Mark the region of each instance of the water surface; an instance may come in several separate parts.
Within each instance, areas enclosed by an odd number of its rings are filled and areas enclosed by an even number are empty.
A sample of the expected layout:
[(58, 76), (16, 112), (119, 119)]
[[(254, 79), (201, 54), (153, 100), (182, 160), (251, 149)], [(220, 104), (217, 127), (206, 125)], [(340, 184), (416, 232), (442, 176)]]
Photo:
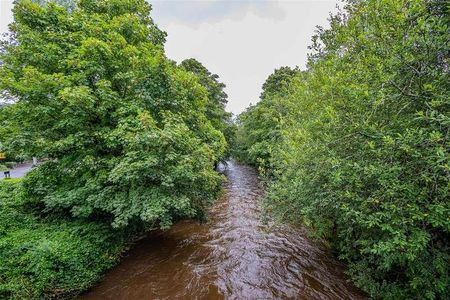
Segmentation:
[(285, 226), (269, 226), (261, 223), (258, 200), (263, 193), (255, 170), (246, 166), (231, 163), (222, 170), (228, 179), (225, 194), (210, 211), (208, 224), (199, 224), (193, 221), (183, 221), (176, 224), (168, 231), (153, 233), (133, 246), (117, 267), (108, 273), (98, 285), (80, 299), (364, 299), (363, 295), (347, 281), (342, 271), (342, 266), (327, 252), (317, 244), (309, 240), (301, 230)]

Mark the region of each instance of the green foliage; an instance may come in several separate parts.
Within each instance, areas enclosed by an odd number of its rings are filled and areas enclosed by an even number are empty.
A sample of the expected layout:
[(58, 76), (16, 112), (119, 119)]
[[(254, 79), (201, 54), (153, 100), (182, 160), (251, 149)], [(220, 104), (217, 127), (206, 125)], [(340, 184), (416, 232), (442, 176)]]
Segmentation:
[(4, 163), (4, 164), (8, 169), (12, 169), (16, 164), (15, 162), (9, 161), (7, 162)]
[[(11, 137), (14, 135), (18, 136), (18, 132), (20, 131), (20, 127), (13, 125), (11, 121), (11, 112), (15, 109), (15, 105), (6, 105), (2, 107), (0, 105), (0, 152), (6, 153), (6, 160), (22, 161), (28, 158), (26, 154), (20, 149), (26, 142), (25, 137), (13, 139)], [(17, 150), (11, 150), (15, 148)]]
[[(249, 143), (247, 155), (250, 161), (264, 163), (263, 167), (270, 168), (271, 182), (268, 189), (267, 210), (285, 221), (301, 223), (311, 228), (316, 235), (329, 241), (341, 258), (349, 264), (348, 273), (357, 285), (373, 298), (394, 299), (447, 299), (450, 294), (450, 201), (450, 128), (449, 27), (450, 21), (447, 4), (443, 1), (374, 1), (349, 1), (345, 12), (330, 18), (331, 29), (320, 29), (314, 39), (307, 71), (294, 79), (291, 88), (274, 103), (263, 100), (242, 115), (239, 132)], [(271, 125), (267, 116), (277, 115), (280, 105), (288, 109), (282, 118), (276, 118)]]
[(298, 68), (292, 69), (288, 67), (281, 67), (272, 73), (263, 85), (263, 91), (261, 95), (261, 100), (257, 105), (251, 106), (244, 112), (240, 114), (238, 118), (239, 128), (236, 134), (236, 138), (235, 157), (242, 161), (252, 165), (259, 165), (262, 172), (270, 170), (270, 161), (276, 147), (281, 141), (281, 128), (285, 125), (287, 113), (296, 107), (288, 107), (289, 103), (283, 100), (292, 88), (293, 84), (298, 78), (302, 76)]
[(23, 191), (20, 180), (0, 180), (0, 299), (31, 299), (61, 297), (72, 297), (85, 290), (98, 280), (101, 274), (116, 263), (129, 238), (130, 232), (114, 230), (107, 224), (61, 219), (51, 215), (43, 216), (39, 215), (37, 210), (30, 208), (29, 200), (23, 196)]
[(12, 41), (3, 45), (0, 72), (0, 88), (16, 103), (3, 109), (0, 120), (5, 126), (5, 135), (1, 137), (8, 151), (49, 158), (49, 162), (36, 169), (25, 179), (24, 186), (28, 197), (45, 204), (47, 210), (70, 214), (79, 218), (94, 218), (111, 221), (113, 227), (123, 227), (136, 222), (159, 223), (161, 227), (169, 227), (175, 218), (200, 216), (204, 208), (216, 196), (222, 179), (213, 169), (214, 163), (224, 156), (226, 144), (223, 134), (215, 128), (216, 118), (209, 115), (210, 91), (201, 85), (197, 76), (175, 65), (165, 57), (163, 48), (165, 33), (160, 31), (149, 16), (151, 8), (144, 0), (108, 1), (81, 0), (69, 10), (51, 1), (41, 5), (29, 0), (16, 1), (14, 9), (15, 22), (11, 25)]
[(197, 75), (173, 63), (165, 57), (163, 46), (166, 34), (158, 29), (149, 16), (151, 8), (144, 0), (79, 1), (55, 0), (20, 0), (15, 3), (11, 40), (1, 43), (0, 90), (10, 104), (0, 108), (0, 149), (17, 158), (35, 156), (48, 158), (47, 162), (34, 169), (20, 183), (15, 180), (0, 181), (0, 298), (30, 299), (75, 296), (93, 284), (103, 272), (115, 264), (128, 242), (137, 234), (147, 229), (166, 228), (179, 218), (203, 217), (204, 209), (218, 194), (222, 177), (213, 170), (214, 164), (224, 157), (229, 129), (225, 124), (231, 117), (223, 110), (226, 99), (222, 84), (204, 68)]
[(206, 90), (208, 94), (208, 100), (205, 113), (207, 117), (211, 122), (214, 128), (222, 132), (227, 142), (228, 146), (227, 151), (221, 159), (222, 160), (229, 158), (231, 150), (234, 144), (236, 127), (232, 120), (232, 114), (225, 111), (228, 95), (224, 92), (225, 84), (218, 81), (219, 76), (208, 71), (200, 62), (192, 58), (191, 59), (187, 59), (181, 62), (180, 66), (187, 71), (194, 73), (198, 78), (200, 83)]

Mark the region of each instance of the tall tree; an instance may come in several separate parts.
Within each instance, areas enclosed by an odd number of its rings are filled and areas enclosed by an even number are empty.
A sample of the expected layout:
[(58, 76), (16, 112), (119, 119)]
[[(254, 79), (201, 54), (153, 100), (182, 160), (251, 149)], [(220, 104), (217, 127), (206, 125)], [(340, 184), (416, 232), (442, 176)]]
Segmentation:
[(158, 29), (149, 15), (152, 7), (143, 0), (112, 0), (108, 1), (80, 0), (72, 11), (53, 2), (40, 5), (29, 0), (18, 0), (14, 8), (15, 22), (10, 26), (13, 36), (12, 41), (4, 45), (1, 57), (0, 86), (15, 102), (7, 125), (20, 129), (9, 139), (12, 146), (17, 139), (27, 141), (20, 149), (49, 158), (48, 162), (31, 172), (24, 182), (29, 197), (45, 204), (48, 210), (67, 212), (77, 217), (99, 217), (110, 220), (115, 227), (125, 226), (131, 222), (159, 223), (163, 227), (169, 226), (174, 218), (194, 216), (201, 213), (206, 204), (214, 197), (220, 183), (220, 177), (210, 167), (224, 153), (225, 141), (220, 131), (216, 130), (206, 116), (208, 94), (193, 75), (174, 65), (164, 56), (165, 33)]
[(193, 58), (183, 60), (180, 66), (186, 70), (193, 73), (198, 77), (200, 84), (206, 88), (208, 96), (208, 100), (206, 106), (206, 110), (205, 114), (215, 128), (223, 133), (229, 146), (224, 158), (227, 158), (230, 154), (230, 150), (234, 142), (235, 130), (235, 126), (232, 120), (232, 114), (225, 110), (228, 96), (224, 90), (226, 86), (225, 84), (219, 81), (219, 76), (212, 73), (198, 61)]

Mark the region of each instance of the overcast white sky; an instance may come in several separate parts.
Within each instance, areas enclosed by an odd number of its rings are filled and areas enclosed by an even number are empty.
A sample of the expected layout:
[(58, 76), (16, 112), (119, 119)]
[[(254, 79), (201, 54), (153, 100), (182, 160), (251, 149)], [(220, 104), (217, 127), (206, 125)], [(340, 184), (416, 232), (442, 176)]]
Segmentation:
[[(251, 103), (257, 103), (261, 91), (261, 87), (267, 76), (280, 66), (299, 66), (304, 69), (311, 38), (317, 25), (326, 26), (329, 12), (336, 12), (336, 6), (339, 0), (307, 0), (273, 1), (262, 0), (236, 1), (206, 0), (202, 1), (158, 0), (150, 0), (153, 6), (152, 16), (161, 29), (168, 33), (166, 52), (168, 57), (178, 62), (191, 57), (198, 59), (212, 72), (218, 74), (220, 78), (227, 86), (226, 91), (229, 96), (228, 110), (236, 114), (242, 111)], [(0, 0), (0, 32), (7, 32), (7, 26), (12, 20), (11, 8), (13, 0)]]

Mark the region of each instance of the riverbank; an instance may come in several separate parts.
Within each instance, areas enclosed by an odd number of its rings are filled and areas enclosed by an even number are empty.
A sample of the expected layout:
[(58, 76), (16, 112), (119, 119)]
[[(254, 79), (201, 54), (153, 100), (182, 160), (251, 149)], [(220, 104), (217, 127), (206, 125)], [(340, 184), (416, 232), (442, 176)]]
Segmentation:
[(81, 299), (92, 299), (197, 298), (221, 299), (226, 298), (255, 298), (348, 299), (364, 299), (363, 295), (346, 281), (341, 264), (319, 245), (309, 240), (303, 231), (287, 226), (270, 226), (261, 222), (258, 201), (263, 193), (256, 171), (249, 167), (231, 163), (221, 171), (228, 177), (223, 197), (210, 209), (208, 223), (202, 224), (191, 220), (179, 221), (170, 230), (152, 232), (132, 246), (131, 250), (122, 255), (133, 238), (129, 231), (114, 230), (107, 224), (77, 220), (42, 214), (38, 203), (33, 203), (23, 197), (20, 178), (0, 181), (0, 298), (22, 299), (49, 298), (72, 298), (98, 282), (92, 290), (81, 296)]

